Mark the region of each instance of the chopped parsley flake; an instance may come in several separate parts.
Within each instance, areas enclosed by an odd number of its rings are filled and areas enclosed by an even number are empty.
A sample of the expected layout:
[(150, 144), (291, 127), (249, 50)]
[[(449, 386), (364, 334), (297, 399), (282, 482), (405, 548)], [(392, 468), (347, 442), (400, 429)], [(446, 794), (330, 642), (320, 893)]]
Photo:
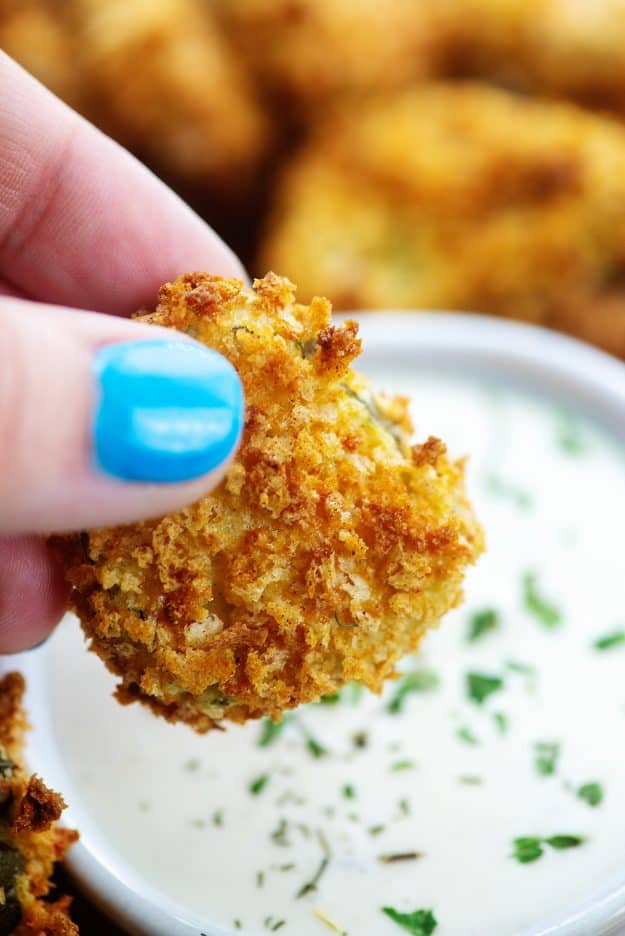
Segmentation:
[(200, 768), (201, 764), (200, 760), (196, 758), (192, 758), (187, 760), (184, 765), (184, 769), (188, 772), (196, 772)]
[(405, 798), (401, 798), (398, 803), (398, 806), (401, 813), (406, 816), (411, 815), (412, 809), (411, 811), (411, 806), (409, 800)]
[(562, 850), (580, 846), (585, 841), (584, 837), (573, 835), (560, 834), (549, 837), (544, 840), (551, 848), (558, 850)]
[(534, 744), (535, 758), (535, 766), (538, 773), (544, 776), (552, 775), (556, 772), (557, 763), (560, 752), (560, 744), (556, 742), (538, 742)]
[(618, 629), (597, 639), (593, 644), (594, 648), (601, 651), (611, 649), (625, 644), (625, 630), (622, 629)]
[(351, 800), (356, 797), (356, 793), (353, 785), (349, 784), (345, 784), (342, 788), (342, 795), (344, 799)]
[(275, 932), (282, 928), (286, 924), (286, 920), (281, 919), (274, 921), (273, 916), (269, 916), (265, 918), (264, 923), (265, 928), (271, 931), (271, 932)]
[(469, 630), (467, 636), (468, 642), (474, 642), (488, 633), (499, 628), (499, 617), (497, 612), (493, 609), (484, 609), (474, 613), (469, 620)]
[(479, 740), (473, 732), (468, 726), (464, 725), (457, 730), (456, 735), (459, 739), (466, 743), (474, 746), (480, 744)]
[(494, 712), (493, 716), (496, 727), (500, 734), (505, 734), (507, 731), (509, 726), (507, 717), (505, 713), (501, 712)]
[(555, 850), (563, 850), (580, 846), (585, 840), (583, 837), (574, 835), (565, 835), (561, 834), (545, 838), (537, 837), (521, 837), (514, 839), (512, 857), (516, 859), (519, 863), (530, 863), (542, 857), (544, 853), (544, 844)]
[(511, 857), (515, 858), (519, 863), (530, 863), (540, 858), (543, 854), (542, 839), (535, 837), (519, 837), (514, 839), (513, 845), (514, 849)]
[(474, 786), (483, 784), (483, 780), (480, 776), (474, 775), (462, 775), (458, 778), (459, 782), (460, 782), (466, 785), (472, 785)]
[(266, 747), (272, 744), (281, 734), (288, 720), (288, 716), (284, 716), (280, 722), (276, 723), (268, 718), (263, 719), (260, 735), (257, 744), (260, 747)]
[(223, 827), (223, 810), (218, 810), (214, 812), (212, 817), (213, 825), (217, 827)]
[(413, 760), (408, 759), (404, 759), (395, 762), (391, 764), (390, 769), (393, 772), (397, 772), (414, 769), (417, 763)]
[(559, 447), (564, 451), (572, 455), (578, 455), (584, 452), (586, 448), (578, 423), (569, 411), (561, 411), (559, 418), (557, 440)]
[(368, 831), (369, 835), (374, 837), (384, 832), (385, 828), (384, 824), (380, 824), (369, 827)]
[(327, 869), (330, 861), (329, 856), (324, 855), (321, 860), (319, 865), (313, 877), (302, 885), (295, 895), (296, 899), (302, 898), (309, 893), (317, 890), (318, 883)]
[(288, 838), (288, 822), (285, 818), (281, 818), (275, 830), (271, 834), (271, 838), (274, 842), (276, 844), (283, 847), (290, 847), (291, 843)]
[(388, 704), (387, 709), (390, 714), (397, 714), (402, 711), (405, 700), (408, 695), (412, 693), (429, 691), (435, 689), (439, 684), (439, 678), (432, 670), (423, 669), (409, 673), (402, 679)]
[(604, 795), (603, 789), (600, 783), (596, 782), (589, 782), (580, 786), (577, 791), (577, 797), (585, 801), (589, 806), (594, 807), (598, 806), (603, 801)]
[(498, 676), (488, 674), (473, 672), (469, 672), (466, 676), (467, 692), (470, 699), (481, 705), (491, 694), (502, 689), (504, 683), (502, 678)]
[(334, 693), (320, 696), (319, 703), (323, 705), (333, 705), (339, 703), (341, 699), (341, 696), (339, 692)]
[(256, 877), (256, 884), (258, 888), (263, 888), (265, 879), (265, 875), (264, 871), (261, 870), (257, 872)]
[(310, 754), (315, 758), (320, 758), (325, 756), (329, 753), (326, 748), (312, 736), (308, 736), (306, 739), (306, 747)]
[(529, 676), (536, 676), (536, 667), (531, 664), (515, 660), (511, 660), (506, 662), (507, 669), (513, 672)]
[(261, 775), (254, 780), (249, 784), (249, 792), (253, 795), (257, 795), (261, 793), (266, 786), (269, 780), (269, 774), (265, 774), (267, 773)]
[(552, 604), (547, 601), (538, 591), (536, 577), (534, 573), (528, 572), (523, 576), (523, 587), (524, 605), (527, 611), (528, 611), (547, 628), (553, 628), (558, 626), (562, 620), (561, 612)]
[(362, 749), (366, 748), (368, 744), (368, 737), (367, 733), (363, 731), (360, 731), (355, 733), (352, 737), (352, 741), (355, 747)]
[(389, 918), (414, 936), (430, 936), (435, 930), (437, 926), (437, 921), (432, 911), (420, 909), (416, 910), (411, 913), (402, 913), (391, 907), (384, 907), (380, 909)]

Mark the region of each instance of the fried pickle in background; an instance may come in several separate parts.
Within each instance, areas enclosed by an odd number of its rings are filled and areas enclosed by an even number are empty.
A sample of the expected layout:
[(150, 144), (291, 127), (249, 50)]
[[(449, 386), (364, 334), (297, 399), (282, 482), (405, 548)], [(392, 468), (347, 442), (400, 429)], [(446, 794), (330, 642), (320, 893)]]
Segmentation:
[(300, 283), (304, 299), (319, 289), (333, 296), (339, 308), (442, 308), (484, 312), (518, 318), (570, 332), (625, 356), (625, 126), (570, 105), (524, 98), (485, 86), (456, 84), (430, 85), (373, 101), (358, 113), (349, 110), (319, 128), (314, 140), (304, 147), (284, 176), (256, 268), (278, 268)]
[(65, 804), (61, 796), (48, 789), (37, 775), (28, 776), (22, 765), (24, 736), (28, 726), (22, 703), (25, 685), (20, 673), (9, 673), (0, 680), (0, 893), (0, 932), (17, 936), (77, 936), (78, 929), (69, 917), (69, 899), (45, 900), (50, 890), (50, 877), (54, 867), (78, 836), (74, 831), (61, 828), (57, 823)]
[(143, 321), (176, 328), (224, 354), (236, 367), (245, 389), (247, 407), (244, 440), (224, 483), (187, 509), (158, 520), (55, 539), (54, 545), (73, 590), (71, 601), (93, 649), (120, 678), (116, 695), (122, 703), (141, 701), (171, 721), (185, 721), (200, 732), (218, 726), (222, 719), (238, 722), (267, 715), (277, 719), (284, 710), (319, 698), (354, 680), (378, 692), (402, 656), (416, 650), (425, 632), (461, 600), (464, 572), (482, 551), (482, 533), (464, 493), (463, 464), (450, 461), (438, 439), (412, 446), (406, 400), (379, 395), (350, 366), (361, 350), (355, 323), (332, 326), (328, 300), (314, 298), (309, 306), (296, 303), (292, 283), (270, 274), (248, 291), (239, 281), (191, 273), (162, 288), (156, 312), (140, 317)]

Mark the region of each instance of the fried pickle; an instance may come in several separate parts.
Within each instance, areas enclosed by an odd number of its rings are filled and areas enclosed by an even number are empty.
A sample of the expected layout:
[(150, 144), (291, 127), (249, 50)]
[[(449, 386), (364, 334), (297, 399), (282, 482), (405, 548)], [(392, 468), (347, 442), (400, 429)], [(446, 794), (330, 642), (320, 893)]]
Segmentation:
[(545, 94), (568, 97), (592, 106), (616, 109), (625, 117), (625, 0), (490, 0), (445, 0), (440, 9), (447, 26), (447, 40), (457, 71), (494, 80), (510, 87)]
[(70, 0), (68, 7), (78, 39), (80, 72), (89, 89), (89, 119), (156, 167), (188, 181), (203, 182), (216, 189), (224, 185), (243, 188), (268, 147), (270, 128), (243, 70), (208, 13), (196, 0)]
[(461, 600), (462, 575), (482, 549), (482, 535), (463, 490), (463, 463), (448, 460), (443, 443), (434, 439), (411, 447), (407, 400), (379, 395), (350, 367), (361, 347), (356, 324), (331, 325), (329, 301), (316, 297), (308, 307), (296, 302), (291, 282), (269, 273), (251, 291), (239, 281), (191, 273), (161, 288), (156, 312), (140, 315), (140, 321), (176, 328), (224, 354), (239, 371), (248, 406), (242, 446), (222, 485), (189, 508), (162, 519), (52, 540), (73, 590), (71, 600), (92, 648), (120, 679), (116, 693), (119, 702), (141, 701), (171, 721), (185, 721), (201, 732), (217, 727), (223, 718), (238, 722), (267, 715), (277, 719), (283, 711), (357, 681), (378, 692), (403, 655), (416, 650), (424, 633)]
[(242, 57), (258, 75), (267, 92), (280, 103), (286, 103), (297, 120), (305, 123), (312, 113), (344, 95), (395, 88), (438, 70), (442, 53), (438, 0), (347, 0), (277, 0), (269, 4), (264, 0), (218, 0), (216, 6), (226, 30)]
[(39, 777), (26, 775), (21, 762), (25, 731), (28, 727), (22, 703), (25, 686), (23, 678), (19, 673), (9, 673), (0, 680), (0, 934), (13, 934), (17, 936), (76, 936), (78, 929), (69, 917), (69, 898), (61, 898), (53, 902), (42, 900), (50, 891), (50, 878), (55, 862), (59, 861), (78, 836), (74, 831), (61, 828), (57, 823), (65, 804), (61, 796), (47, 788)]
[(363, 113), (345, 112), (321, 128), (315, 139), (300, 152), (282, 180), (257, 266), (279, 268), (299, 283), (305, 299), (317, 288), (334, 296), (338, 308), (420, 308), (477, 311), (522, 319), (570, 332), (625, 357), (625, 129), (618, 122), (583, 111), (573, 105), (531, 100), (478, 84), (433, 84), (372, 102)]

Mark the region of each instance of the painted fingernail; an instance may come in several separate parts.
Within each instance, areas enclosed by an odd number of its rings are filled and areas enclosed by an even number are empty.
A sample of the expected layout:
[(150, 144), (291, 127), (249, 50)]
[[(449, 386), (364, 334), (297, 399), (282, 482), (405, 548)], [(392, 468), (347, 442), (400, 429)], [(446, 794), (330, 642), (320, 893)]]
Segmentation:
[(98, 387), (93, 429), (93, 449), (96, 465), (101, 471), (123, 480), (145, 482), (180, 482), (200, 476), (221, 464), (234, 449), (242, 428), (244, 407), (242, 387), (236, 371), (223, 356), (194, 342), (158, 339), (107, 345), (96, 354), (94, 364)]

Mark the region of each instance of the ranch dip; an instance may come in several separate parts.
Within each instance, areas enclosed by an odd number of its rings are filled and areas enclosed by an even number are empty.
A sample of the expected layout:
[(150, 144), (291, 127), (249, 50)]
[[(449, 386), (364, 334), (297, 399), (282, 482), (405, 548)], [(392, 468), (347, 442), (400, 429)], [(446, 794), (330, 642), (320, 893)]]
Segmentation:
[(52, 722), (67, 774), (66, 796), (74, 819), (85, 817), (84, 839), (92, 828), (137, 880), (163, 893), (203, 923), (197, 932), (286, 936), (400, 936), (405, 932), (439, 936), (511, 936), (581, 902), (625, 868), (625, 626), (623, 547), (625, 524), (625, 452), (608, 432), (548, 399), (479, 380), (373, 370), (374, 385), (411, 396), (417, 437), (440, 435), (454, 456), (470, 453), (467, 485), (487, 535), (487, 551), (467, 578), (465, 604), (450, 614), (380, 699), (356, 687), (290, 714), (280, 727), (262, 721), (199, 737), (183, 726), (170, 726), (138, 707), (121, 708), (109, 697), (114, 681), (94, 655), (85, 652), (79, 625), (69, 616), (45, 648)]

